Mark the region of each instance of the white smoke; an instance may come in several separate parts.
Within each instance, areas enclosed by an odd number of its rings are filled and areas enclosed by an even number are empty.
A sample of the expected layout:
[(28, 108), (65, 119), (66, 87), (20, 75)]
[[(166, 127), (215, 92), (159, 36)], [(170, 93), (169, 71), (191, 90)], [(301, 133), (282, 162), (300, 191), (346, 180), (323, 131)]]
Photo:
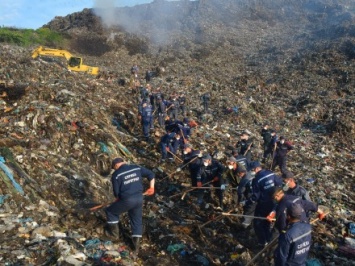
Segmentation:
[(101, 18), (104, 25), (108, 27), (112, 26), (117, 25), (118, 21), (115, 18), (115, 10), (116, 6), (115, 4), (116, 0), (95, 0), (94, 6), (94, 10), (95, 14)]

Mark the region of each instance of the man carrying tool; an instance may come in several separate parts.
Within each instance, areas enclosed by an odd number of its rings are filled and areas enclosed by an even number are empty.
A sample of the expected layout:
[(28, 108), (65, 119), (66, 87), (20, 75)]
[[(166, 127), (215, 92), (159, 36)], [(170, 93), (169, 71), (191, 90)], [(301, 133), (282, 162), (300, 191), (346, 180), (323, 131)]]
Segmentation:
[(232, 198), (235, 205), (239, 204), (238, 203), (238, 195), (236, 191), (237, 188), (241, 180), (240, 174), (242, 169), (246, 171), (245, 167), (241, 164), (238, 163), (236, 159), (232, 156), (226, 160), (227, 168), (224, 173), (223, 176), (228, 184), (230, 188), (234, 189)]
[[(137, 255), (140, 244), (140, 240), (142, 237), (142, 221), (143, 195), (147, 195), (149, 196), (154, 194), (155, 180), (155, 174), (148, 169), (137, 165), (127, 165), (122, 158), (115, 158), (112, 162), (112, 167), (114, 170), (111, 179), (113, 189), (113, 193), (116, 200), (108, 207), (105, 210), (107, 217), (107, 224), (104, 229), (105, 235), (113, 240), (117, 240), (119, 237), (119, 229), (118, 225), (119, 221), (119, 217), (122, 213), (127, 212), (130, 220), (132, 231), (132, 239), (135, 252)], [(146, 177), (149, 181), (149, 188), (143, 193), (143, 182), (142, 177)]]
[[(212, 181), (213, 187), (218, 189), (215, 189), (215, 193), (218, 198), (219, 202), (219, 207), (217, 208), (223, 210), (223, 196), (225, 188), (225, 182), (222, 177), (224, 170), (224, 168), (222, 164), (216, 160), (212, 159), (212, 158), (209, 154), (202, 156), (202, 159), (203, 165), (201, 165), (199, 174), (197, 178), (197, 186), (200, 187), (202, 186), (202, 181), (208, 182)], [(208, 196), (210, 200), (211, 198), (211, 192), (209, 190)]]
[(303, 187), (297, 184), (294, 178), (294, 174), (292, 172), (288, 171), (286, 171), (286, 172), (282, 174), (282, 176), (284, 184), (283, 190), (285, 191), (285, 194), (290, 195), (296, 196), (302, 198), (300, 199), (311, 201), (311, 199), (307, 190)]
[(173, 155), (171, 154), (175, 154), (173, 143), (174, 143), (174, 139), (176, 135), (176, 133), (169, 130), (168, 129), (167, 133), (162, 136), (159, 144), (161, 149), (161, 153), (162, 157), (161, 158), (161, 162), (166, 162), (164, 161), (168, 158), (171, 161), (173, 161)]
[[(201, 187), (204, 180), (202, 180), (200, 174), (200, 170), (202, 163), (202, 152), (199, 150), (195, 150), (193, 149), (191, 144), (188, 143), (184, 145), (184, 148), (183, 153), (184, 159), (183, 164), (179, 167), (177, 168), (176, 172), (180, 172), (184, 167), (188, 166), (189, 172), (190, 172), (191, 186), (194, 187)], [(202, 201), (203, 195), (203, 190), (201, 189), (197, 189), (199, 190), (194, 191), (198, 199), (197, 200), (197, 204), (202, 204), (203, 200)]]
[(279, 141), (276, 142), (276, 147), (275, 154), (273, 159), (273, 163), (271, 168), (273, 172), (275, 170), (276, 166), (279, 166), (281, 173), (285, 172), (287, 170), (286, 167), (286, 161), (288, 152), (294, 149), (292, 145), (291, 145), (289, 141), (286, 141), (285, 137), (281, 136)]
[(240, 140), (237, 142), (236, 147), (238, 151), (238, 154), (240, 154), (246, 157), (248, 165), (251, 161), (251, 156), (252, 158), (251, 150), (253, 147), (253, 142), (251, 138), (250, 140), (250, 135), (248, 132), (244, 131), (245, 132), (242, 132), (240, 136)]
[(311, 244), (311, 235), (312, 229), (310, 224), (302, 221), (302, 217), (305, 212), (301, 205), (294, 203), (287, 209), (286, 213), (287, 219), (289, 223), (289, 226), (284, 234), (280, 234), (278, 241), (278, 246), (275, 252), (274, 258), (275, 266), (296, 265), (305, 265)]
[(287, 227), (286, 211), (292, 203), (296, 203), (301, 205), (305, 212), (300, 219), (300, 220), (304, 222), (308, 222), (309, 220), (307, 216), (307, 212), (318, 212), (318, 216), (319, 220), (323, 219), (325, 215), (323, 211), (318, 208), (316, 204), (310, 201), (304, 200), (298, 197), (290, 195), (285, 195), (283, 190), (280, 186), (274, 189), (273, 198), (277, 203), (276, 209), (268, 214), (267, 218), (269, 222), (273, 222), (273, 219), (276, 218), (275, 227), (280, 233), (284, 233)]
[[(238, 168), (237, 171), (238, 176), (239, 174), (240, 182), (237, 190), (238, 200), (238, 204), (243, 207), (243, 214), (249, 216), (253, 216), (253, 215), (255, 211), (256, 203), (249, 200), (251, 198), (252, 194), (252, 181), (254, 177), (249, 173), (251, 172), (247, 172), (245, 168)], [(252, 217), (244, 217), (244, 222), (243, 220), (242, 226), (245, 228), (249, 227), (252, 221)]]
[(282, 179), (272, 172), (268, 170), (262, 168), (260, 162), (256, 161), (252, 162), (250, 166), (252, 171), (255, 172), (255, 177), (252, 182), (252, 186), (253, 192), (250, 200), (248, 201), (251, 203), (256, 203), (254, 217), (263, 217), (263, 219), (254, 219), (253, 226), (254, 224), (254, 230), (258, 239), (259, 246), (266, 246), (270, 242), (272, 235), (272, 229), (268, 220), (262, 220), (275, 208), (275, 204), (273, 201), (272, 195), (274, 191), (274, 187), (280, 187), (282, 184)]

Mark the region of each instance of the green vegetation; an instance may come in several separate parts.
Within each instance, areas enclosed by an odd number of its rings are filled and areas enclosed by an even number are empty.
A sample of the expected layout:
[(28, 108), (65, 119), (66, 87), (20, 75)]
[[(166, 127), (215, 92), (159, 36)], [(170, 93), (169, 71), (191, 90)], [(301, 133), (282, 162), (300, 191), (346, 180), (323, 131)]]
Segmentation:
[(47, 28), (41, 28), (36, 30), (28, 29), (21, 29), (4, 27), (0, 27), (0, 42), (7, 43), (16, 44), (22, 46), (27, 46), (35, 44), (39, 44), (49, 46), (56, 44), (61, 44), (65, 41), (63, 35), (57, 32), (52, 31)]

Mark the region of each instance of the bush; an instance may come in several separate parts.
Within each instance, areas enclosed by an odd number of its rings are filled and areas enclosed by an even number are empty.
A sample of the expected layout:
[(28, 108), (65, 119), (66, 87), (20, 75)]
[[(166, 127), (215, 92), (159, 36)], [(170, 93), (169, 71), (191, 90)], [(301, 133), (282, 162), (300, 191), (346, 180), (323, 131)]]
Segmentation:
[(35, 44), (39, 44), (47, 46), (51, 46), (55, 44), (60, 45), (64, 41), (64, 37), (59, 33), (52, 31), (47, 28), (41, 28), (36, 30), (28, 29), (23, 29), (0, 27), (0, 42), (14, 44), (22, 46), (29, 46)]

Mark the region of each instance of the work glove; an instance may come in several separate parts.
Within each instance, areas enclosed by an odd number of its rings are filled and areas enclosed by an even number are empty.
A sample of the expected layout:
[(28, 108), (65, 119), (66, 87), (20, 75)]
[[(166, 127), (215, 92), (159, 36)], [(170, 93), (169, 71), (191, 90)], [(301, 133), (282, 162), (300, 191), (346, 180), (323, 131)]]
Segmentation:
[(326, 215), (323, 211), (322, 213), (320, 213), (318, 214), (318, 218), (320, 221), (324, 219)]
[(149, 196), (153, 195), (155, 191), (154, 188), (151, 188), (147, 189), (143, 195), (145, 195)]
[(166, 151), (170, 151), (169, 147), (166, 147)]
[(246, 200), (242, 201), (238, 204), (242, 207), (244, 207), (246, 204)]
[(274, 211), (270, 212), (270, 213), (266, 218), (270, 223), (274, 222), (276, 215), (276, 213), (277, 212)]
[(176, 172), (180, 172), (182, 170), (179, 166), (176, 170)]
[(219, 177), (214, 177), (213, 180), (213, 182), (215, 182), (219, 181)]
[(266, 218), (270, 223), (274, 222), (276, 216), (276, 212), (274, 211), (272, 211)]
[(202, 187), (202, 182), (200, 181), (197, 182), (197, 187)]
[(220, 188), (221, 190), (225, 190), (226, 188), (226, 187), (223, 183)]
[(202, 152), (201, 151), (198, 155), (199, 158), (202, 158), (203, 156)]

